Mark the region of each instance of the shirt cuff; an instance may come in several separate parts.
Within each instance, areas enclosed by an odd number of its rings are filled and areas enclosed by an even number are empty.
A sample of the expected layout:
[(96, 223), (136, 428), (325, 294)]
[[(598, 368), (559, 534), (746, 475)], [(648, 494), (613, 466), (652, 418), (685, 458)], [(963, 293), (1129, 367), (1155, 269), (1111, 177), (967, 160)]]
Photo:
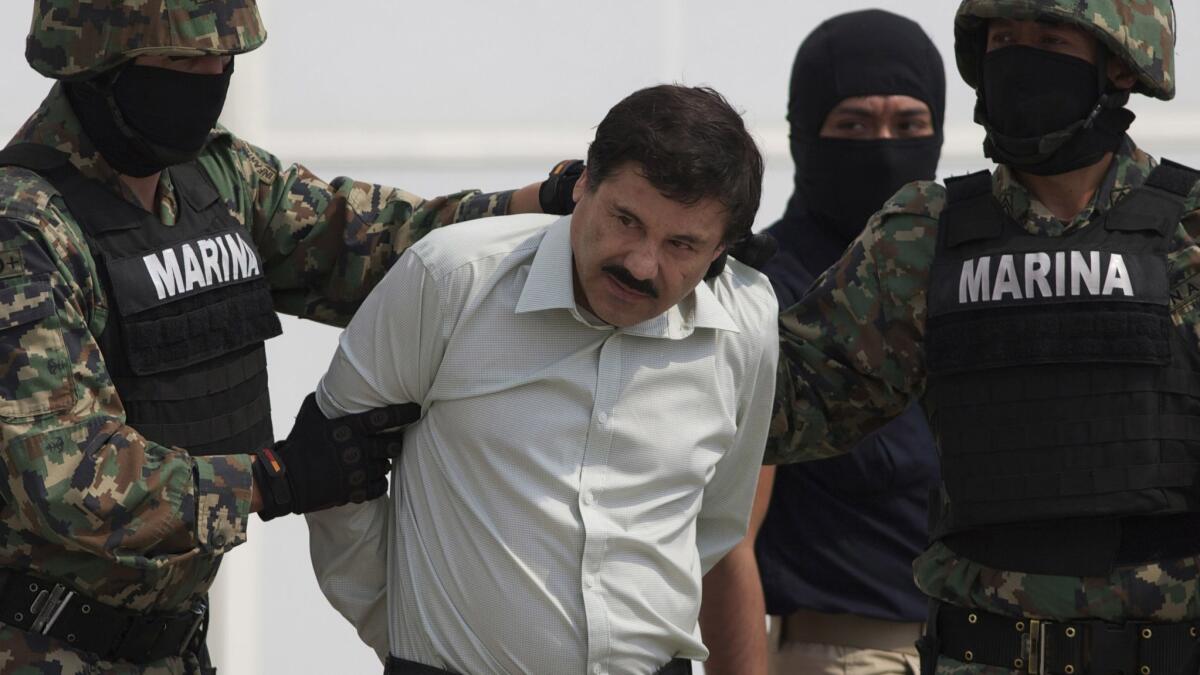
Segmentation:
[(246, 529), (250, 513), (253, 479), (251, 469), (252, 455), (224, 455), (226, 456), (193, 457), (196, 483), (196, 529), (197, 543), (201, 550), (215, 554), (223, 553), (246, 540)]

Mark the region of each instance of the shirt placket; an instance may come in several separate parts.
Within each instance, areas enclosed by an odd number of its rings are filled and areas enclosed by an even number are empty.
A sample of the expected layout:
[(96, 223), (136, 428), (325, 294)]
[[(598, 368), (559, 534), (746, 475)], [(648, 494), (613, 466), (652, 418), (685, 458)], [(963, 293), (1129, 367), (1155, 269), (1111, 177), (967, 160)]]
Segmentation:
[(581, 584), (584, 610), (587, 622), (587, 672), (593, 675), (602, 675), (607, 672), (606, 664), (611, 646), (611, 630), (608, 610), (604, 595), (603, 561), (607, 544), (606, 519), (602, 513), (603, 491), (612, 441), (613, 415), (621, 378), (621, 333), (615, 333), (603, 343), (600, 352), (593, 409), (583, 456), (579, 482), (578, 505), (584, 532), (584, 543), (581, 567)]

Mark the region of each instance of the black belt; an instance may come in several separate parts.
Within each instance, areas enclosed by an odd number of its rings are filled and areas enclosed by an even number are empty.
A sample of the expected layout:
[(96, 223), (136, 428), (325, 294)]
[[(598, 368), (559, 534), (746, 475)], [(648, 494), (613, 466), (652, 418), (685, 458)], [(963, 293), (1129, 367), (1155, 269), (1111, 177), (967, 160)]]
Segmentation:
[[(385, 669), (385, 675), (456, 675), (451, 671), (445, 670), (392, 656), (389, 655)], [(688, 675), (692, 674), (691, 662), (685, 659), (677, 658), (672, 660), (653, 674), (656, 675)]]
[(936, 602), (931, 624), (936, 624), (935, 640), (941, 655), (963, 662), (1005, 668), (1038, 675), (1108, 675), (1118, 673), (1129, 675), (1176, 675), (1196, 673), (1196, 659), (1200, 651), (1200, 620), (1174, 623), (1129, 622), (1119, 624), (1099, 621), (1051, 621), (1003, 616)]
[(198, 652), (203, 644), (208, 609), (204, 602), (197, 603), (192, 610), (184, 613), (138, 612), (116, 608), (99, 603), (65, 586), (12, 570), (0, 570), (0, 622), (32, 634), (45, 635), (64, 642), (74, 649), (95, 654), (103, 660), (146, 664), (168, 657)]

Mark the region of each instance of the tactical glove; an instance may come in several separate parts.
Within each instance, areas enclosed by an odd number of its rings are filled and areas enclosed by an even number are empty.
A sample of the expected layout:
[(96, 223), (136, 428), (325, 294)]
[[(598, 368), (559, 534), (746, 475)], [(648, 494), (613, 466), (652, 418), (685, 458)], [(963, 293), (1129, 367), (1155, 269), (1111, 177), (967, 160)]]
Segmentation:
[(376, 498), (386, 493), (391, 460), (400, 454), (403, 428), (420, 417), (420, 407), (415, 404), (396, 405), (333, 419), (326, 418), (316, 403), (315, 394), (308, 394), (298, 412), (295, 423), (286, 440), (258, 451), (253, 470), (255, 485), (262, 495), (262, 507), (258, 514), (263, 521), (290, 513), (299, 514)]
[(548, 177), (541, 185), (539, 189), (539, 201), (542, 211), (547, 214), (562, 215), (567, 215), (572, 213), (575, 207), (573, 192), (574, 187), (585, 167), (583, 160), (562, 160), (549, 173)]
[(731, 245), (727, 251), (713, 261), (705, 275), (704, 279), (710, 279), (720, 274), (724, 269), (727, 257), (730, 256), (759, 271), (778, 251), (778, 244), (772, 236), (764, 233), (758, 233), (749, 236)]

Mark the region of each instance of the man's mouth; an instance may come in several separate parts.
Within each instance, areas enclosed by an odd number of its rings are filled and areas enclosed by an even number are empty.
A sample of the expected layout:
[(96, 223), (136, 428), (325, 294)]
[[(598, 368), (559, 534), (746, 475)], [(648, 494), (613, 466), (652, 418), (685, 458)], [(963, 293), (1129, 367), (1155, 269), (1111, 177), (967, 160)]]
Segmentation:
[(652, 297), (649, 293), (643, 291), (630, 286), (618, 279), (615, 275), (606, 272), (605, 275), (611, 284), (615, 289), (617, 295), (633, 301), (646, 299)]

